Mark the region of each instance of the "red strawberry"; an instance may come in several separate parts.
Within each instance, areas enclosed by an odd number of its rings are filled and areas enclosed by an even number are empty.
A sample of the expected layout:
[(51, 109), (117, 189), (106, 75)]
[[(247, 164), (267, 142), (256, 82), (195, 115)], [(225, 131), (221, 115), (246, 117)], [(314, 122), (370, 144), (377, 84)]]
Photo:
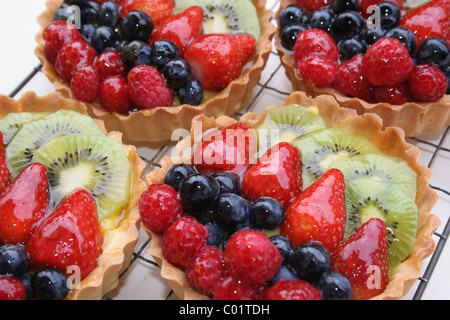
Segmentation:
[(299, 150), (294, 146), (286, 142), (281, 142), (270, 149), (259, 159), (257, 163), (249, 167), (243, 178), (242, 185), (242, 191), (243, 197), (252, 202), (263, 196), (271, 197), (278, 200), (286, 208), (288, 203), (300, 193), (302, 188), (301, 165), (301, 158)]
[(345, 226), (345, 185), (343, 173), (336, 169), (330, 169), (292, 201), (287, 210), (285, 219), (281, 227), (281, 234), (289, 238), (293, 246), (296, 247), (301, 244), (312, 241), (319, 241), (330, 251), (334, 249), (343, 237)]
[(340, 273), (348, 279), (352, 286), (354, 298), (358, 300), (369, 299), (383, 292), (388, 282), (389, 274), (388, 266), (387, 237), (386, 225), (382, 220), (373, 218), (366, 222), (358, 229), (345, 241), (340, 244), (332, 254), (332, 271)]
[(255, 155), (257, 146), (256, 137), (254, 130), (246, 124), (241, 123), (237, 123), (223, 129), (210, 137), (206, 137), (195, 150), (192, 159), (192, 163), (200, 173), (208, 173), (216, 171), (230, 171), (241, 175), (249, 165), (255, 161), (254, 155)]
[(94, 199), (88, 191), (81, 189), (75, 191), (62, 201), (55, 211), (44, 220), (42, 222), (30, 238), (26, 246), (26, 250), (29, 255), (31, 268), (42, 269), (46, 267), (53, 267), (68, 275), (72, 275), (74, 271), (69, 269), (70, 266), (78, 266), (81, 278), (85, 278), (97, 265), (97, 260), (102, 250), (103, 238), (98, 220), (97, 211), (97, 207)]
[(20, 172), (11, 184), (6, 187), (1, 195), (0, 202), (0, 243), (25, 243), (36, 228), (38, 223), (44, 216), (49, 202), (47, 169), (41, 164), (35, 163), (27, 166)]
[(415, 34), (417, 41), (417, 48), (426, 39), (432, 37), (437, 37), (445, 39), (450, 29), (450, 0), (434, 0), (409, 11), (403, 16), (399, 24), (400, 26), (408, 28)]
[(172, 12), (175, 7), (175, 3), (174, 0), (124, 0), (122, 6), (120, 14), (121, 18), (125, 17), (129, 12), (135, 10), (142, 11), (146, 13), (150, 16), (152, 20), (154, 25), (158, 24), (161, 20), (171, 15)]
[(184, 57), (191, 66), (194, 76), (202, 82), (204, 89), (214, 91), (219, 91), (226, 87), (229, 83), (240, 75), (243, 67), (254, 51), (256, 47), (256, 40), (251, 36), (247, 34), (205, 34), (196, 38), (186, 49)]
[(149, 44), (152, 46), (155, 41), (163, 39), (170, 40), (176, 44), (180, 50), (180, 55), (183, 56), (187, 47), (194, 39), (200, 35), (202, 29), (203, 15), (203, 10), (197, 6), (193, 6), (178, 14), (173, 15), (164, 19), (154, 28), (150, 38)]
[(5, 147), (3, 139), (3, 135), (1, 131), (0, 133), (0, 192), (4, 190), (6, 186), (10, 184), (11, 180), (11, 175), (10, 171), (7, 166), (6, 160)]

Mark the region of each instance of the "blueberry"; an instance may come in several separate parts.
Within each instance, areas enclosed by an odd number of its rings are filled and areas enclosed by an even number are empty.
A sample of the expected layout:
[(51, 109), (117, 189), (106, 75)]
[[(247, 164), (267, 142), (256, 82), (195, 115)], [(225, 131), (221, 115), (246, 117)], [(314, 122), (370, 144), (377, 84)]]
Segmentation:
[(357, 37), (361, 34), (365, 27), (365, 21), (361, 14), (355, 11), (348, 11), (340, 13), (336, 16), (332, 24), (331, 32), (336, 40), (339, 40), (347, 38), (353, 38)]
[(28, 255), (26, 254), (24, 246), (20, 244), (6, 244), (1, 246), (0, 247), (0, 275), (8, 274), (12, 274), (18, 276), (22, 275), (27, 271), (29, 260)]
[(293, 49), (297, 40), (298, 36), (298, 34), (306, 30), (307, 29), (305, 26), (301, 25), (289, 25), (285, 27), (284, 27), (281, 32), (281, 43), (286, 49), (291, 50)]
[(352, 300), (353, 298), (352, 288), (350, 283), (346, 277), (339, 273), (331, 272), (324, 275), (318, 284), (318, 288), (321, 292), (324, 300)]
[(197, 170), (192, 166), (185, 164), (175, 164), (168, 170), (164, 183), (169, 185), (173, 187), (174, 189), (178, 191), (181, 183), (185, 178), (192, 174), (198, 173), (197, 172)]
[(181, 58), (177, 58), (168, 62), (162, 69), (162, 73), (164, 76), (169, 87), (175, 89), (179, 88), (185, 84), (191, 79), (192, 75), (191, 68), (187, 61)]
[(136, 59), (141, 50), (147, 44), (142, 41), (138, 40), (134, 40), (125, 45), (120, 52), (123, 60), (126, 65), (129, 69), (133, 68), (136, 64)]
[(136, 56), (135, 63), (135, 65), (143, 65), (141, 64), (148, 65), (152, 65), (151, 54), (152, 49), (151, 49), (150, 45), (146, 44), (143, 46), (142, 46)]
[(274, 235), (269, 238), (269, 239), (278, 249), (279, 250), (282, 257), (283, 258), (282, 265), (286, 265), (290, 264), (290, 260), (293, 250), (291, 243), (289, 239), (281, 235)]
[(225, 232), (223, 228), (215, 221), (211, 215), (206, 215), (200, 218), (199, 219), (199, 223), (200, 222), (208, 229), (209, 233), (208, 237), (206, 241), (206, 245), (219, 246), (222, 241), (224, 238)]
[(112, 48), (119, 39), (119, 37), (117, 33), (111, 28), (107, 26), (99, 26), (94, 32), (91, 39), (91, 44), (97, 52), (99, 54), (101, 53), (108, 48)]
[(67, 279), (65, 274), (58, 270), (50, 268), (46, 268), (36, 272), (32, 275), (31, 282), (31, 286), (32, 292), (34, 299), (39, 300), (63, 300), (67, 295), (69, 291), (67, 284)]
[(369, 29), (365, 29), (363, 32), (363, 39), (366, 43), (366, 44), (370, 46), (380, 39), (385, 36), (386, 31), (385, 29), (371, 28)]
[(388, 29), (392, 28), (397, 25), (400, 19), (401, 15), (400, 9), (398, 5), (396, 3), (389, 1), (384, 1), (377, 4), (377, 5), (380, 10), (380, 24), (381, 28)]
[(397, 26), (387, 31), (384, 37), (389, 38), (395, 38), (397, 39), (407, 48), (410, 55), (413, 55), (415, 51), (416, 47), (416, 38), (413, 32), (410, 30), (404, 27)]
[(335, 15), (331, 9), (327, 8), (320, 8), (312, 13), (310, 17), (309, 24), (311, 28), (321, 29), (327, 32), (330, 32), (331, 30), (332, 25), (335, 18)]
[(249, 202), (240, 196), (233, 193), (226, 193), (219, 196), (217, 203), (214, 209), (214, 217), (217, 222), (222, 225), (228, 228), (232, 228), (245, 223), (248, 219), (250, 206)]
[(282, 30), (285, 26), (290, 25), (306, 25), (306, 24), (308, 20), (308, 14), (306, 10), (296, 5), (290, 5), (281, 10), (279, 17), (279, 23)]
[(323, 274), (328, 273), (331, 267), (331, 258), (328, 250), (318, 243), (309, 242), (311, 243), (305, 243), (295, 248), (291, 256), (291, 263), (293, 270), (295, 270), (299, 278), (311, 283), (315, 285), (319, 282)]
[(71, 8), (67, 6), (63, 6), (56, 9), (56, 10), (53, 17), (53, 21), (63, 20), (64, 21), (70, 21), (70, 19), (72, 19), (74, 14), (74, 10)]
[(416, 56), (419, 64), (433, 64), (441, 68), (445, 68), (450, 62), (450, 46), (442, 39), (433, 37), (431, 38), (427, 38), (418, 48)]
[(75, 5), (81, 7), (83, 7), (87, 5), (91, 2), (93, 2), (94, 1), (84, 0), (65, 0), (64, 2), (69, 5)]
[(236, 174), (229, 172), (215, 172), (211, 174), (218, 182), (220, 186), (220, 194), (231, 193), (238, 194), (239, 196), (240, 192), (240, 177)]
[(330, 8), (333, 12), (337, 14), (340, 13), (347, 11), (358, 11), (359, 7), (359, 0), (333, 0), (331, 3)]
[(252, 203), (250, 210), (250, 221), (260, 228), (272, 230), (279, 226), (284, 220), (286, 214), (281, 203), (277, 200), (273, 198), (269, 197), (261, 197)]
[(345, 60), (349, 59), (358, 54), (362, 54), (362, 56), (366, 52), (368, 47), (366, 43), (362, 40), (351, 38), (347, 39), (345, 39), (338, 42), (338, 47), (340, 55), (343, 60)]
[(81, 13), (80, 11), (82, 25), (83, 24), (89, 23), (93, 23), (97, 21), (98, 14), (100, 9), (100, 4), (96, 2), (92, 1), (89, 1), (85, 6), (81, 8)]
[(97, 21), (99, 25), (103, 26), (107, 26), (112, 28), (116, 27), (117, 24), (119, 20), (119, 16), (120, 6), (117, 2), (113, 1), (108, 1), (101, 4), (98, 14)]
[(196, 173), (189, 176), (182, 181), (179, 191), (184, 210), (189, 213), (196, 215), (206, 213), (206, 211), (212, 209), (218, 196), (220, 191), (220, 187), (217, 181), (210, 175)]
[(269, 287), (272, 286), (280, 280), (286, 280), (290, 281), (297, 280), (298, 278), (296, 274), (296, 273), (286, 266), (282, 265), (277, 273), (268, 283)]
[(446, 94), (450, 94), (450, 66), (448, 66), (443, 69), (444, 74), (447, 76), (448, 84), (448, 85), (447, 89)]
[(97, 26), (93, 24), (86, 24), (82, 25), (80, 32), (87, 43), (91, 44), (92, 38), (93, 35), (97, 28)]
[(204, 94), (203, 93), (203, 87), (201, 82), (197, 79), (191, 79), (183, 86), (178, 90), (178, 94), (180, 101), (181, 104), (195, 105), (199, 105), (202, 102)]
[(137, 11), (133, 10), (128, 13), (123, 19), (120, 24), (120, 31), (122, 38), (130, 41), (135, 40), (147, 41), (153, 29), (153, 22), (150, 16), (146, 13), (142, 11)]
[(31, 281), (32, 275), (28, 273), (21, 274), (18, 278), (21, 280), (25, 287), (27, 292), (27, 300), (28, 300), (32, 299), (33, 295), (32, 296)]
[(156, 40), (152, 47), (152, 52), (151, 56), (152, 58), (152, 63), (157, 66), (160, 70), (166, 64), (170, 61), (178, 58), (180, 54), (179, 49), (176, 44), (169, 40)]

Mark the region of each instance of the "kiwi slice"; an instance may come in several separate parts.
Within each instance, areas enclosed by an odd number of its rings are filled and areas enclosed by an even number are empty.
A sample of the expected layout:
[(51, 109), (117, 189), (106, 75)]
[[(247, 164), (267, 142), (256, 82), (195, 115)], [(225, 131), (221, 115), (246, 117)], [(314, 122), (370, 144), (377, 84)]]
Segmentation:
[(346, 186), (346, 224), (345, 235), (348, 236), (358, 228), (365, 222), (372, 218), (379, 218), (385, 221), (387, 230), (388, 252), (388, 260), (390, 271), (408, 256), (411, 251), (415, 238), (417, 230), (418, 210), (414, 200), (407, 196), (397, 185), (389, 184), (373, 179), (369, 183), (363, 179), (354, 180), (353, 182)]
[(290, 142), (304, 135), (317, 130), (326, 128), (322, 118), (318, 115), (318, 111), (316, 107), (303, 107), (297, 104), (293, 104), (275, 108), (268, 111), (263, 121), (256, 128), (258, 135), (260, 149), (263, 152), (275, 144), (281, 142)]
[(121, 144), (116, 140), (105, 136), (101, 137), (92, 135), (72, 134), (51, 141), (35, 151), (32, 161), (41, 163), (48, 168), (49, 183), (51, 187), (51, 202), (53, 206), (57, 205), (68, 195), (76, 189), (83, 188), (89, 190), (95, 199), (98, 207), (99, 220), (121, 213), (125, 205), (129, 202), (131, 177), (131, 166)]
[(416, 185), (417, 173), (409, 167), (406, 162), (394, 157), (378, 154), (368, 154), (366, 155), (360, 155), (343, 161), (339, 161), (333, 164), (332, 167), (341, 170), (345, 178), (346, 185), (350, 185), (355, 181), (364, 181), (369, 184), (375, 181), (386, 184), (386, 188), (388, 188), (392, 185), (394, 185), (410, 199), (415, 200), (417, 190)]
[(35, 151), (53, 139), (70, 134), (86, 134), (96, 136), (105, 136), (101, 130), (90, 117), (71, 110), (60, 110), (44, 118), (26, 123), (22, 127), (16, 134), (9, 144), (6, 149), (6, 155), (12, 170), (12, 175), (16, 176), (31, 160)]
[(257, 41), (261, 34), (256, 8), (250, 0), (175, 0), (176, 5), (175, 12), (181, 12), (192, 6), (198, 6), (202, 8), (204, 13), (203, 29), (203, 33), (207, 34), (214, 33), (247, 33), (254, 37)]
[(302, 172), (303, 184), (303, 188), (307, 188), (310, 185), (325, 172), (332, 167), (335, 162), (344, 160), (364, 154), (382, 154), (367, 138), (357, 134), (352, 133), (340, 128), (329, 128), (306, 135), (291, 142), (301, 151), (302, 157), (302, 164), (303, 168)]
[(7, 115), (0, 120), (0, 130), (3, 135), (3, 141), (5, 145), (9, 144), (9, 143), (22, 126), (26, 123), (39, 119), (43, 118), (50, 113), (44, 113), (20, 112), (18, 113), (11, 113)]

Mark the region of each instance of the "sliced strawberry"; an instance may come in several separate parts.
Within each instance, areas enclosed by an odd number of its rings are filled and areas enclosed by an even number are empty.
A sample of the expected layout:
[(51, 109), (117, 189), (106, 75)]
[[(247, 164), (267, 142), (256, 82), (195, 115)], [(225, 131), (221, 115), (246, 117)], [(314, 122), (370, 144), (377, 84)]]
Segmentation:
[(1, 131), (0, 133), (0, 192), (4, 190), (11, 182), (11, 173), (7, 165), (6, 160), (6, 155), (5, 146), (3, 140), (3, 135)]
[(26, 250), (29, 255), (31, 267), (37, 269), (41, 269), (45, 267), (52, 267), (60, 270), (68, 275), (72, 275), (77, 269), (68, 269), (71, 265), (79, 269), (81, 278), (85, 277), (96, 267), (98, 258), (102, 250), (103, 238), (100, 229), (97, 213), (97, 207), (94, 199), (88, 191), (80, 189), (70, 194), (39, 226), (30, 238), (26, 246)]
[(434, 0), (409, 11), (403, 16), (399, 24), (400, 26), (408, 28), (415, 34), (418, 48), (425, 39), (432, 37), (437, 37), (445, 39), (450, 29), (450, 0)]
[(36, 228), (38, 223), (44, 216), (46, 212), (49, 199), (47, 168), (40, 164), (36, 163), (27, 166), (19, 173), (12, 183), (5, 188), (0, 199), (0, 243), (25, 243)]
[(373, 218), (369, 220), (358, 229), (345, 241), (340, 244), (332, 254), (332, 271), (340, 273), (346, 277), (351, 284), (353, 291), (354, 299), (358, 300), (369, 299), (381, 293), (385, 290), (389, 278), (388, 261), (387, 231), (385, 223), (380, 219)]
[(259, 159), (257, 163), (249, 167), (243, 178), (242, 185), (242, 191), (243, 197), (250, 201), (254, 201), (261, 197), (266, 196), (277, 199), (285, 208), (292, 199), (296, 197), (302, 190), (301, 159), (299, 150), (294, 146), (286, 142), (281, 142), (270, 149)]
[(321, 242), (329, 251), (333, 250), (342, 239), (344, 235), (345, 223), (345, 185), (343, 173), (336, 169), (330, 169), (292, 201), (287, 210), (285, 219), (281, 227), (281, 234), (288, 237), (294, 247), (306, 242), (315, 241)]
[(172, 12), (175, 7), (175, 3), (174, 0), (124, 0), (122, 6), (120, 14), (121, 18), (125, 17), (129, 12), (134, 10), (146, 12), (151, 18), (154, 25), (158, 24), (161, 20), (171, 15)]
[(253, 129), (247, 125), (242, 123), (236, 123), (221, 130), (210, 136), (205, 137), (195, 150), (192, 159), (192, 163), (200, 173), (208, 173), (218, 171), (229, 171), (238, 174), (242, 174), (250, 164), (255, 163), (256, 143), (256, 135)]
[(226, 87), (230, 82), (240, 76), (243, 67), (254, 51), (256, 47), (256, 39), (247, 34), (205, 34), (196, 38), (188, 47), (185, 52), (184, 57), (191, 66), (194, 76), (202, 82), (204, 89), (214, 91), (219, 91)]
[(154, 28), (150, 38), (149, 43), (152, 46), (155, 41), (163, 39), (169, 40), (175, 43), (180, 50), (180, 55), (183, 56), (187, 47), (194, 39), (200, 35), (202, 29), (203, 15), (203, 10), (197, 6), (193, 6), (178, 14), (173, 15), (164, 19)]

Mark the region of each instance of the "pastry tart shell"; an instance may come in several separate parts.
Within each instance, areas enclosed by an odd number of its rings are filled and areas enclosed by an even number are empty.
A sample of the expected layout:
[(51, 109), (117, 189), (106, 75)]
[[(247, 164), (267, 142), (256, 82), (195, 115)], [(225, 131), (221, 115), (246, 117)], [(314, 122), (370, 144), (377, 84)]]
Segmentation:
[[(259, 80), (272, 48), (272, 40), (277, 27), (271, 23), (273, 12), (265, 8), (266, 0), (252, 0), (257, 10), (258, 17), (261, 30), (261, 35), (256, 45), (255, 51), (248, 61), (242, 72), (240, 77), (232, 81), (228, 86), (213, 97), (197, 106), (184, 105), (167, 107), (159, 107), (144, 110), (134, 111), (127, 115), (107, 111), (97, 102), (86, 104), (88, 114), (92, 117), (103, 120), (108, 131), (121, 131), (125, 140), (136, 142), (160, 142), (171, 139), (173, 131), (180, 128), (189, 130), (192, 119), (196, 116), (202, 114), (209, 116), (231, 115), (243, 109), (249, 105), (253, 96), (253, 91)], [(46, 4), (47, 10), (38, 17), (38, 22), (42, 29), (36, 36), (37, 46), (34, 52), (42, 64), (42, 71), (53, 84), (56, 90), (66, 97), (75, 98), (69, 87), (57, 73), (54, 67), (45, 57), (42, 33), (45, 27), (50, 24), (57, 8), (62, 4), (63, 0), (49, 0)]]
[[(417, 279), (421, 276), (423, 260), (435, 250), (435, 243), (431, 236), (440, 224), (439, 218), (430, 212), (438, 200), (438, 196), (428, 185), (431, 175), (431, 170), (418, 162), (420, 150), (416, 147), (406, 142), (403, 130), (396, 128), (383, 128), (383, 123), (380, 117), (372, 113), (361, 116), (357, 115), (356, 111), (348, 108), (341, 108), (334, 98), (328, 95), (322, 95), (315, 98), (308, 97), (304, 92), (293, 92), (282, 105), (298, 104), (302, 106), (316, 106), (327, 127), (339, 127), (345, 130), (365, 136), (384, 154), (402, 159), (417, 173), (417, 192), (416, 203), (418, 207), (418, 231), (411, 254), (391, 272), (389, 284), (384, 292), (372, 299), (399, 299), (407, 293)], [(175, 163), (191, 163), (190, 155), (196, 141), (201, 141), (202, 134), (207, 130), (224, 128), (236, 122), (236, 120), (226, 116), (215, 118), (209, 118), (205, 116), (199, 116), (193, 119), (202, 123), (202, 132), (194, 132), (194, 125), (191, 130), (191, 135), (186, 137), (176, 145), (176, 152), (169, 157), (162, 158), (161, 167), (147, 174), (145, 178), (149, 184), (163, 183), (168, 169)], [(149, 252), (161, 267), (161, 276), (165, 279), (179, 298), (188, 300), (193, 299), (209, 299), (195, 290), (187, 282), (184, 272), (167, 262), (162, 253), (162, 235), (154, 233), (144, 227), (146, 231), (152, 239)], [(263, 119), (267, 110), (280, 106), (275, 105), (267, 108), (262, 115), (250, 112), (243, 115), (239, 121), (254, 126)]]
[[(334, 97), (342, 107), (350, 108), (356, 110), (358, 114), (370, 113), (374, 113), (380, 116), (383, 120), (385, 127), (396, 126), (404, 129), (406, 137), (415, 137), (424, 134), (438, 131), (450, 125), (450, 95), (446, 94), (439, 100), (435, 102), (409, 102), (402, 105), (394, 105), (387, 103), (369, 103), (361, 99), (344, 95), (337, 90), (331, 87), (313, 87), (308, 85), (301, 77), (293, 64), (292, 51), (284, 48), (280, 43), (281, 35), (281, 29), (276, 32), (274, 39), (274, 43), (287, 77), (293, 85), (293, 91), (302, 91), (313, 97), (324, 94), (328, 94)], [(281, 10), (287, 6), (296, 3), (295, 0), (280, 0), (280, 6), (275, 15), (277, 22)]]
[[(70, 292), (66, 299), (75, 300), (95, 300), (102, 299), (105, 294), (117, 287), (120, 275), (129, 265), (131, 261), (134, 247), (139, 236), (140, 220), (138, 205), (141, 193), (148, 187), (141, 176), (146, 165), (140, 158), (134, 146), (121, 144), (131, 164), (132, 174), (130, 192), (131, 198), (123, 213), (122, 218), (115, 229), (108, 230), (103, 234), (104, 240), (101, 254), (97, 262), (97, 267), (74, 288)], [(87, 115), (87, 107), (78, 101), (64, 98), (61, 94), (55, 92), (39, 98), (34, 92), (28, 92), (16, 100), (0, 95), (0, 118), (10, 113), (29, 112), (55, 112), (61, 109), (73, 110)], [(107, 136), (115, 139), (122, 143), (122, 132), (107, 132), (101, 120), (95, 120), (98, 126), (104, 131)]]

